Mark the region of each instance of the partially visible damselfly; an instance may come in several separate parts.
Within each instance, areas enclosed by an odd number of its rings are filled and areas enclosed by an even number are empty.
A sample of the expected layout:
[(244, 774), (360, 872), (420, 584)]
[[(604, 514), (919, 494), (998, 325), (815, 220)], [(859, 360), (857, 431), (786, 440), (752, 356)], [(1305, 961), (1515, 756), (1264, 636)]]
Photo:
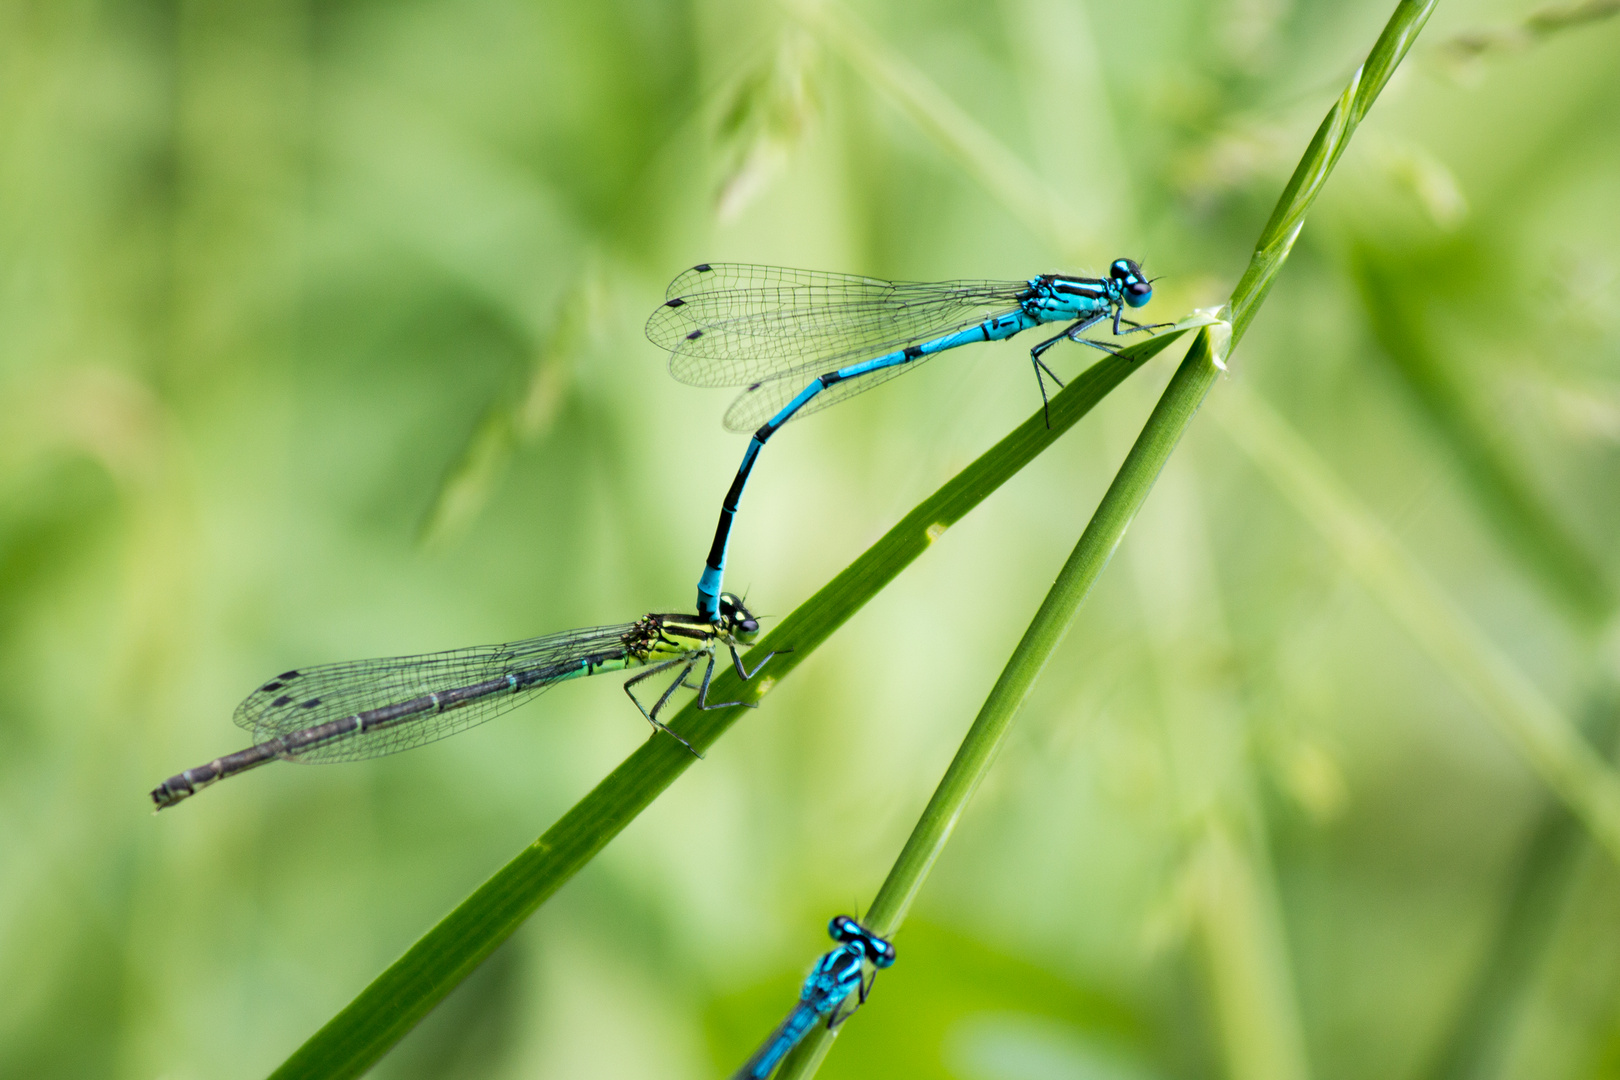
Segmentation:
[[(865, 1003), (876, 977), (876, 969), (888, 968), (896, 959), (895, 949), (888, 941), (875, 935), (848, 916), (839, 915), (830, 921), (828, 933), (840, 945), (821, 957), (802, 986), (799, 1003), (734, 1076), (733, 1080), (766, 1080), (779, 1063), (803, 1038), (817, 1022), (825, 1018), (829, 1030), (837, 1027), (860, 1005)], [(857, 995), (856, 1005), (847, 1010), (842, 1008), (853, 993)], [(867, 963), (874, 969), (868, 974)]]
[[(660, 721), (659, 714), (682, 685), (697, 690), (700, 709), (724, 708), (749, 702), (709, 703), (708, 694), (720, 647), (728, 651), (739, 678), (749, 681), (775, 653), (746, 671), (738, 650), (754, 642), (760, 626), (736, 595), (721, 596), (718, 622), (690, 615), (651, 613), (632, 623), (570, 631), (502, 645), (465, 648), (430, 654), (349, 662), (289, 670), (264, 683), (236, 708), (235, 723), (253, 733), (256, 745), (170, 777), (150, 793), (157, 809), (171, 806), (210, 784), (276, 759), (326, 762), (364, 759), (390, 754), (441, 739), (493, 718), (563, 681), (612, 671), (646, 668), (626, 681), (624, 690), (653, 727), (697, 751)], [(667, 670), (676, 675), (649, 710), (635, 695), (635, 685)], [(687, 678), (706, 660), (700, 685), (690, 686)]]
[(764, 444), (787, 422), (853, 396), (914, 367), (931, 356), (964, 344), (1004, 339), (1041, 324), (1070, 321), (1063, 332), (1034, 346), (1029, 353), (1045, 407), (1047, 377), (1062, 386), (1041, 356), (1064, 338), (1111, 353), (1119, 346), (1082, 336), (1084, 331), (1107, 319), (1115, 336), (1158, 329), (1123, 318), (1123, 310), (1148, 304), (1153, 288), (1135, 261), (1119, 258), (1102, 279), (1049, 274), (1022, 281), (895, 282), (850, 275), (738, 264), (701, 264), (681, 274), (669, 285), (665, 302), (649, 318), (645, 333), (655, 344), (671, 351), (670, 373), (681, 382), (704, 387), (745, 386), (724, 417), (728, 430), (755, 433), (726, 496), (698, 591), (698, 614), (716, 620), (731, 526), (746, 483)]

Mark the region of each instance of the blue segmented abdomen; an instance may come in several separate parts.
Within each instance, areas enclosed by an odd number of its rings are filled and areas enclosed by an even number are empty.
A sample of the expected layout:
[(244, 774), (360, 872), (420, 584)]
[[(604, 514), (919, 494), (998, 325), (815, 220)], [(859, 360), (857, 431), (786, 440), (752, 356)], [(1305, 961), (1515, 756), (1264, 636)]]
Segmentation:
[(808, 1031), (815, 1025), (822, 1015), (808, 1005), (801, 1002), (734, 1076), (734, 1080), (765, 1080), (781, 1061), (803, 1038)]

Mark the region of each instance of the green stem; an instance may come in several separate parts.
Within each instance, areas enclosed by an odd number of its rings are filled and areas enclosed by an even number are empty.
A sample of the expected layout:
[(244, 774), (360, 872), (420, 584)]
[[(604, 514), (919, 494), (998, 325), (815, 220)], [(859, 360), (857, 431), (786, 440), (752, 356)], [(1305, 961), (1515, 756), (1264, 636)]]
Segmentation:
[[(1017, 712), (1075, 616), (1079, 606), (1121, 542), (1125, 532), (1222, 369), (1225, 357), (1251, 323), (1297, 238), (1305, 216), (1362, 119), (1427, 20), (1437, 0), (1402, 0), (1364, 63), (1322, 123), (1274, 209), (1228, 305), (1230, 336), (1224, 340), (1223, 327), (1204, 327), (1174, 375), (1045, 599), (998, 679), (869, 910), (865, 925), (882, 936), (894, 935), (971, 798), (989, 770)], [(815, 1074), (835, 1035), (824, 1026), (814, 1029), (784, 1063), (778, 1080), (801, 1080)]]

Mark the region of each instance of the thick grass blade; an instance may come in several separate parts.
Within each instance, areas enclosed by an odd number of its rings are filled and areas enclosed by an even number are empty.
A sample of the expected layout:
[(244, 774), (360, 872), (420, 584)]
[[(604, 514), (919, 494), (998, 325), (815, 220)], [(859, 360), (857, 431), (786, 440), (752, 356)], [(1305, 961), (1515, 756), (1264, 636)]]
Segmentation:
[[(670, 738), (654, 738), (634, 753), (539, 838), (466, 899), (272, 1073), (275, 1080), (331, 1080), (361, 1076), (552, 895), (691, 765), (695, 757)], [(791, 614), (744, 658), (751, 668), (772, 651), (784, 650), (757, 679), (743, 684), (728, 668), (710, 690), (717, 700), (756, 702), (954, 524), (1043, 451), (1125, 379), (1182, 334), (1174, 330), (1105, 358), (1075, 379), (1052, 400), (1050, 429), (1039, 411), (912, 511), (854, 562)], [(742, 707), (704, 712), (689, 704), (669, 725), (699, 750), (709, 747), (745, 712)]]

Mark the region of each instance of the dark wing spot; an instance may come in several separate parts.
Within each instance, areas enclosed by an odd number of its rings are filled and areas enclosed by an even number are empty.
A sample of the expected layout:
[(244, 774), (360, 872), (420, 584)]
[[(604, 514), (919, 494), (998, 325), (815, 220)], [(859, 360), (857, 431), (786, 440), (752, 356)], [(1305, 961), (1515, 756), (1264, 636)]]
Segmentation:
[(685, 302), (683, 298), (678, 297), (667, 301), (666, 302), (665, 307), (676, 308), (684, 305)]
[(287, 695), (282, 695), (271, 702), (271, 706), (272, 708), (284, 706), (291, 702), (292, 698)]
[(281, 689), (284, 684), (278, 681), (272, 681), (261, 687), (261, 692), (272, 692)]
[(686, 335), (686, 340), (694, 340), (702, 336), (704, 330), (698, 329), (700, 330), (695, 330)]
[(280, 680), (285, 681), (299, 677), (299, 672), (295, 670), (290, 670), (276, 677)]
[(756, 382), (748, 386), (747, 391), (750, 392), (758, 390), (763, 384), (760, 382)]
[(300, 703), (300, 708), (309, 709), (319, 705), (321, 702), (321, 698), (314, 698)]
[(709, 272), (713, 269), (710, 264), (699, 264), (693, 267), (693, 269), (698, 272), (703, 273)]

